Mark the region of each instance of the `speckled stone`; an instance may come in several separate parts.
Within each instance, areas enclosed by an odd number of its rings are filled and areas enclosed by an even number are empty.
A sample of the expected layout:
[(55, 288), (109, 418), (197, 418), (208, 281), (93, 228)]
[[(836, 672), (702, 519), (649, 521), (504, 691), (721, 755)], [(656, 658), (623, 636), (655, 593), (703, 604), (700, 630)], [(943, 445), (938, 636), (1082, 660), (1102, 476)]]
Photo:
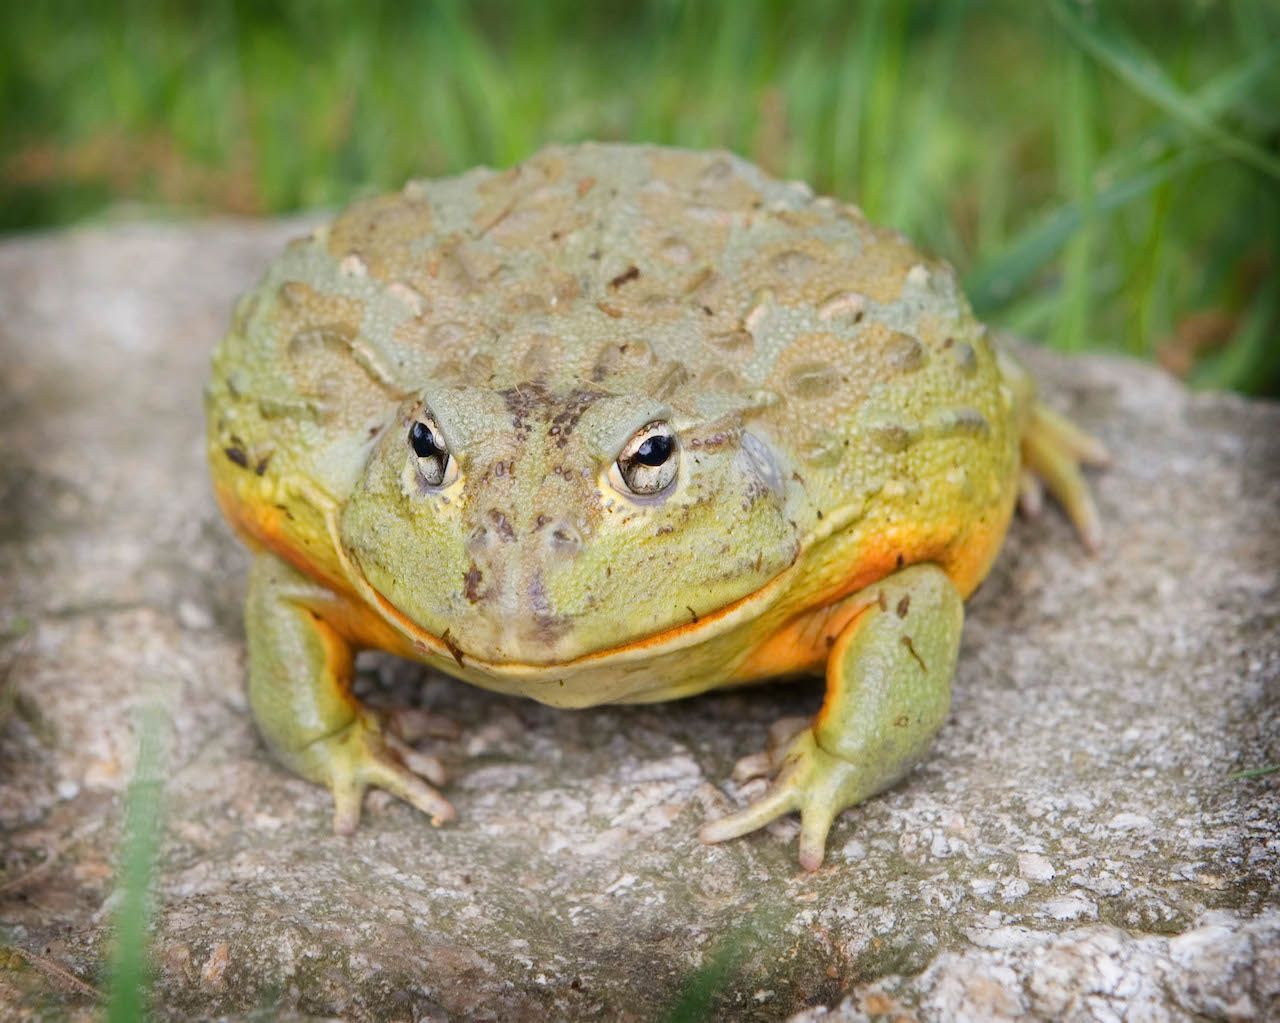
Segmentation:
[[(19, 699), (0, 735), (0, 1017), (87, 1016), (103, 977), (123, 797), (135, 755), (140, 708), (164, 709), (164, 839), (156, 881), (155, 1002), (159, 1019), (336, 1016), (353, 1019), (652, 1019), (674, 1006), (700, 969), (719, 963), (712, 1010), (737, 1019), (1194, 1019), (1262, 1019), (1280, 1016), (1280, 775), (1239, 781), (1231, 773), (1280, 761), (1280, 407), (1219, 395), (1194, 396), (1157, 370), (1121, 360), (1026, 354), (1051, 400), (1104, 438), (1118, 462), (1095, 482), (1109, 532), (1102, 557), (1084, 557), (1055, 508), (1037, 526), (1017, 522), (993, 574), (971, 603), (952, 716), (925, 763), (891, 792), (841, 816), (829, 842), (829, 864), (812, 876), (795, 866), (791, 821), (717, 848), (697, 844), (697, 825), (743, 800), (758, 783), (729, 780), (734, 759), (758, 747), (777, 717), (809, 713), (820, 700), (817, 684), (716, 693), (686, 703), (567, 712), (480, 691), (381, 657), (362, 660), (361, 688), (372, 703), (413, 705), (454, 718), (461, 729), (421, 742), (449, 765), (458, 822), (436, 831), (411, 809), (377, 796), (353, 839), (330, 834), (328, 795), (276, 766), (257, 739), (244, 704), (241, 603), (247, 556), (222, 523), (205, 481), (200, 384), (233, 302), (288, 239), (311, 226), (294, 223), (119, 227), (5, 242), (0, 250), (0, 663)], [(831, 318), (857, 314), (859, 297), (832, 295)], [(787, 274), (809, 273), (805, 252), (778, 253)], [(660, 252), (678, 267), (689, 242), (672, 236)], [(545, 338), (524, 357), (555, 359)]]

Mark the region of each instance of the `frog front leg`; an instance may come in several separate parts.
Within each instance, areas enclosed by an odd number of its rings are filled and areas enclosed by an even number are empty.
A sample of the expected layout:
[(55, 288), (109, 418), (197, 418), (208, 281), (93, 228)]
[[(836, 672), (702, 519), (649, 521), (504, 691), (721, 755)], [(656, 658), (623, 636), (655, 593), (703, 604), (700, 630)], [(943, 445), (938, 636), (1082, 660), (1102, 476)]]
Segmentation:
[(828, 658), (826, 696), (820, 712), (784, 749), (774, 785), (759, 800), (740, 811), (706, 825), (700, 834), (703, 842), (717, 842), (748, 833), (793, 810), (801, 812), (800, 864), (810, 871), (821, 865), (828, 831), (837, 814), (891, 786), (921, 759), (946, 716), (963, 621), (963, 599), (944, 572), (934, 565), (916, 565), (900, 571), (867, 589), (865, 609), (838, 635)]
[(338, 598), (270, 554), (258, 554), (252, 568), (246, 609), (249, 661), (249, 698), (254, 718), (267, 743), (282, 762), (301, 776), (329, 787), (334, 799), (333, 830), (346, 835), (358, 826), (364, 794), (369, 786), (381, 787), (431, 816), (433, 824), (453, 818), (453, 806), (417, 775), (443, 784), (443, 771), (433, 758), (422, 756), (384, 730), (375, 714), (360, 704), (349, 691), (353, 670), (353, 647), (325, 615), (338, 607)]

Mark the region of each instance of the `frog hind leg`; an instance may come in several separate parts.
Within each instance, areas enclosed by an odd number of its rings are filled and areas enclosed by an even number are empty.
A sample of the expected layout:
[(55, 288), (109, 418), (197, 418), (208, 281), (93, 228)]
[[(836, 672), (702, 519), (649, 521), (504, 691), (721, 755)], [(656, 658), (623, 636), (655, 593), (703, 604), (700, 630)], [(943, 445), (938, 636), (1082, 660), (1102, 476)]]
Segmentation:
[(774, 783), (759, 800), (740, 811), (705, 825), (699, 837), (710, 844), (748, 833), (796, 809), (801, 815), (799, 861), (805, 869), (814, 870), (822, 863), (829, 827), (840, 812), (882, 791), (904, 776), (922, 757), (946, 717), (963, 620), (962, 596), (941, 568), (926, 564), (903, 569), (867, 590), (868, 606), (838, 635), (827, 662), (827, 690), (821, 711), (785, 747)]
[(249, 700), (258, 728), (278, 759), (301, 776), (329, 787), (334, 799), (334, 831), (348, 835), (358, 827), (364, 793), (369, 786), (380, 787), (425, 812), (436, 825), (454, 817), (453, 806), (418, 775), (442, 785), (444, 773), (436, 760), (418, 753), (383, 728), (379, 718), (349, 693), (354, 659), (350, 643), (326, 620), (324, 609), (335, 605), (336, 597), (270, 554), (258, 554), (252, 567), (246, 610), (249, 662)]
[(1101, 443), (1037, 399), (1032, 403), (1023, 432), (1021, 447), (1023, 464), (1022, 507), (1034, 514), (1040, 502), (1031, 496), (1037, 493), (1040, 480), (1063, 507), (1088, 551), (1095, 553), (1100, 549), (1102, 538), (1101, 520), (1080, 466), (1106, 466), (1109, 462), (1109, 454)]

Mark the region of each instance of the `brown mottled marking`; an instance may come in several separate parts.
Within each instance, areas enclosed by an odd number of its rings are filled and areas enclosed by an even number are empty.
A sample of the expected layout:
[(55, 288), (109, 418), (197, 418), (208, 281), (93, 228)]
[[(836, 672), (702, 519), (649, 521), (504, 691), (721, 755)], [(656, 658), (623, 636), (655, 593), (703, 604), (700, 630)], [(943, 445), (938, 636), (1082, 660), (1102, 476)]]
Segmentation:
[(909, 723), (909, 716), (905, 713), (898, 716), (893, 722), (896, 727), (906, 727)]
[(927, 667), (916, 651), (913, 644), (912, 638), (908, 635), (901, 636), (901, 641), (919, 665), (923, 671), (928, 671)]
[(640, 277), (640, 270), (636, 265), (631, 264), (622, 272), (609, 281), (608, 286), (610, 289), (615, 290)]
[(503, 540), (509, 542), (515, 540), (515, 532), (508, 519), (504, 513), (497, 509), (490, 509), (488, 514), (491, 521), (493, 522), (498, 533)]
[(537, 410), (546, 406), (549, 401), (547, 389), (540, 381), (528, 381), (498, 392), (511, 415), (513, 427), (518, 430), (525, 429), (525, 421)]
[(232, 462), (242, 468), (248, 467), (248, 458), (245, 452), (241, 448), (233, 446), (224, 447), (224, 452), (227, 458)]
[(459, 666), (463, 666), (463, 652), (461, 648), (452, 638), (450, 630), (446, 628), (440, 639), (452, 655)]
[(570, 436), (584, 412), (599, 399), (605, 396), (603, 392), (580, 388), (574, 390), (565, 401), (563, 407), (552, 420), (547, 434), (557, 438), (557, 447), (564, 448), (567, 444)]
[(477, 603), (482, 597), (480, 586), (484, 576), (474, 561), (464, 576), (464, 594), (471, 603)]
[(910, 605), (910, 595), (904, 595), (897, 605), (896, 612), (899, 618), (904, 619), (908, 613)]

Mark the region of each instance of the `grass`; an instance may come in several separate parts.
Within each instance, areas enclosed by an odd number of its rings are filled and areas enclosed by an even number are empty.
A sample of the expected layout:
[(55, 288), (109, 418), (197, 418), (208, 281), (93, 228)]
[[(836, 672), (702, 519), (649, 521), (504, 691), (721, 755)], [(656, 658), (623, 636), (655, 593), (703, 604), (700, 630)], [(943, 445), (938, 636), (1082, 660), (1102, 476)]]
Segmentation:
[(151, 977), (149, 957), (152, 888), (163, 828), (161, 819), (163, 783), (161, 747), (165, 728), (164, 712), (156, 705), (147, 705), (139, 715), (137, 731), (139, 738), (137, 760), (125, 800), (125, 811), (117, 873), (112, 947), (108, 970), (107, 1023), (134, 1023), (147, 1017)]
[(1107, 348), (1156, 359), (1198, 384), (1280, 394), (1280, 327), (1272, 285), (1280, 260), (1280, 9), (1270, 0), (1081, 2), (814, 0), (538, 2), (248, 2), (79, 4), (50, 0), (0, 10), (0, 232), (128, 214), (269, 214), (338, 203), (418, 176), (456, 172), (478, 163), (510, 165), (549, 140), (626, 139), (733, 148), (781, 174), (859, 202), (871, 217), (898, 227), (961, 270), (980, 315), (1064, 350)]
[[(1105, 348), (1156, 359), (1199, 385), (1280, 395), (1280, 8), (1271, 0), (1078, 2), (774, 0), (480, 3), (321, 0), (81, 3), (0, 4), (0, 231), (13, 232), (130, 215), (272, 214), (340, 203), (416, 176), (457, 172), (477, 163), (509, 165), (550, 140), (622, 139), (732, 148), (778, 173), (859, 202), (872, 218), (894, 225), (960, 268), (977, 311), (995, 324), (1030, 333), (1059, 349)], [(109, 981), (108, 1019), (136, 1020), (146, 1013), (148, 901), (160, 835), (159, 722), (142, 721), (139, 767), (127, 800)], [(736, 938), (717, 949), (672, 1011), (672, 1020), (702, 1017), (740, 959)]]

